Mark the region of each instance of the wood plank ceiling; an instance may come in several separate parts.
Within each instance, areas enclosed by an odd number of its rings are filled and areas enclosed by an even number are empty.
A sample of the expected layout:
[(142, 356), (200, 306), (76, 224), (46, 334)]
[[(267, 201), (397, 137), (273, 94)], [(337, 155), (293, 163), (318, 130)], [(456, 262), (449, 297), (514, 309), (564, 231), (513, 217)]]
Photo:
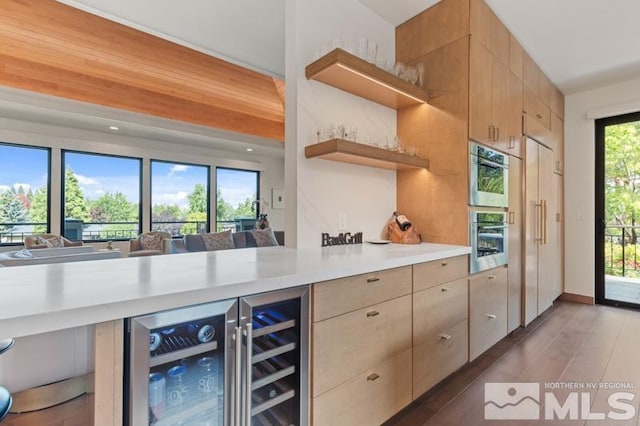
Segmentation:
[(51, 0), (0, 0), (2, 11), (0, 15), (0, 85), (8, 86), (65, 98), (118, 108), (221, 129), (284, 141), (284, 129), (283, 82), (244, 68)]

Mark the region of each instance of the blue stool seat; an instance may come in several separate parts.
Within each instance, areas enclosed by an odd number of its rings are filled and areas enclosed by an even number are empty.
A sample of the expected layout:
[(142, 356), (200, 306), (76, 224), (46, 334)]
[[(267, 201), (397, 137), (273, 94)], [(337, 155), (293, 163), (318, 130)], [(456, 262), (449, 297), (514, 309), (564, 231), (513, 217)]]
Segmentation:
[(12, 347), (14, 343), (14, 339), (7, 339), (5, 340), (0, 340), (0, 354), (4, 353)]
[(10, 393), (4, 388), (0, 386), (0, 423), (4, 419), (9, 412), (12, 403), (12, 399)]

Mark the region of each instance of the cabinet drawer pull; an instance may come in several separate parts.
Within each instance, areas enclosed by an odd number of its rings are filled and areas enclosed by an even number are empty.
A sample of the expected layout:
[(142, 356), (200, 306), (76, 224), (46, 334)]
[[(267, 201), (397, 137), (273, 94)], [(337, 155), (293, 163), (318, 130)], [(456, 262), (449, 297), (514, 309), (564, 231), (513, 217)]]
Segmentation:
[(441, 292), (448, 292), (448, 289), (446, 288), (441, 288)]
[(488, 275), (488, 277), (486, 277), (490, 280), (493, 280), (497, 278), (496, 275)]
[(371, 283), (375, 282), (380, 281), (380, 278), (378, 277), (369, 277), (371, 278), (367, 278), (367, 283)]
[(541, 114), (537, 113), (536, 116), (538, 119), (542, 119), (543, 117)]
[(374, 381), (381, 377), (378, 374), (374, 373), (373, 373), (368, 376), (367, 377), (367, 381)]
[(443, 262), (442, 261), (441, 266), (446, 267), (448, 264), (448, 262)]
[(366, 313), (367, 317), (374, 317), (379, 315), (380, 313), (377, 311), (371, 311)]
[(490, 319), (496, 319), (497, 317), (496, 315), (492, 314), (486, 314), (486, 316)]
[(441, 334), (440, 337), (441, 339), (445, 340), (449, 340), (453, 337), (451, 335), (445, 334)]

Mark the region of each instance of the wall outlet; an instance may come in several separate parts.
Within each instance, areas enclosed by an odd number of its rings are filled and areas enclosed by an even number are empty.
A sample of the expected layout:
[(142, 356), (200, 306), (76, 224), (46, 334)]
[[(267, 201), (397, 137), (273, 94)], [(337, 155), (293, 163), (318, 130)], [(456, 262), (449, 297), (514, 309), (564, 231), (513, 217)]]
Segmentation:
[(347, 217), (346, 213), (338, 213), (338, 218), (337, 220), (338, 224), (337, 228), (340, 232), (342, 230), (346, 230), (347, 226)]

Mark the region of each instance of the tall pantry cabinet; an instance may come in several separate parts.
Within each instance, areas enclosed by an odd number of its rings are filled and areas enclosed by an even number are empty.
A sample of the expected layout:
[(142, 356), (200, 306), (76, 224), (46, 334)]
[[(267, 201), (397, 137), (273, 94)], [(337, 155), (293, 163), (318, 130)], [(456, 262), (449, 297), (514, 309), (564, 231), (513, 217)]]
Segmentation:
[[(520, 222), (511, 224), (510, 254), (508, 270), (508, 293), (504, 303), (508, 305), (508, 332), (528, 323), (548, 307), (562, 291), (561, 243), (562, 231), (562, 182), (564, 98), (483, 0), (443, 0), (396, 28), (396, 61), (410, 64), (423, 64), (425, 69), (423, 87), (429, 95), (429, 104), (405, 108), (398, 111), (398, 134), (405, 144), (417, 147), (430, 161), (429, 171), (399, 171), (397, 177), (397, 206), (420, 228), (424, 241), (455, 244), (469, 244), (468, 187), (468, 141), (474, 140), (510, 155), (512, 159), (520, 159), (513, 171), (521, 176), (520, 184), (511, 185), (520, 190), (509, 207), (510, 218)], [(534, 228), (535, 218), (540, 223), (541, 207), (531, 208), (529, 200), (541, 205), (540, 199), (545, 199), (547, 227)], [(546, 229), (546, 244), (541, 244), (541, 229)], [(534, 140), (528, 151), (525, 133)]]

